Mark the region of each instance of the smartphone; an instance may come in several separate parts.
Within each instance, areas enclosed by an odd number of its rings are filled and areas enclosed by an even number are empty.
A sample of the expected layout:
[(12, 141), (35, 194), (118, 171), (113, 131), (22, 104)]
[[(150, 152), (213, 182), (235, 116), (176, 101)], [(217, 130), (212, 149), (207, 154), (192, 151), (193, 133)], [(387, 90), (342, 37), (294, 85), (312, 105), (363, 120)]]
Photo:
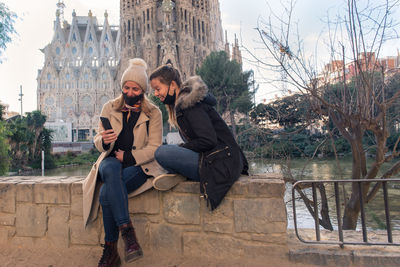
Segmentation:
[(108, 118), (104, 117), (100, 117), (100, 119), (105, 130), (113, 129), (112, 128), (111, 124)]

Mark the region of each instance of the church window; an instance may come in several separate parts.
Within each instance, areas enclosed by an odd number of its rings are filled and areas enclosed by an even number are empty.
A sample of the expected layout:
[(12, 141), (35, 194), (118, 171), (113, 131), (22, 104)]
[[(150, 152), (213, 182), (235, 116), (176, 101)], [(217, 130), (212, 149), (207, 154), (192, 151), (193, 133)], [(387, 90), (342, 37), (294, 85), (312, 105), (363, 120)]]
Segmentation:
[(74, 47), (72, 49), (72, 53), (74, 56), (77, 52), (77, 49), (78, 48)]
[(56, 50), (56, 54), (59, 55), (60, 55), (60, 53), (61, 51), (59, 47), (57, 47)]
[(84, 80), (88, 80), (89, 76), (88, 73), (84, 73)]
[(109, 53), (109, 48), (107, 46), (105, 49), (105, 55), (108, 55)]
[(68, 73), (66, 73), (66, 79), (69, 80), (70, 78), (70, 74)]
[(93, 41), (92, 35), (93, 34), (89, 33), (89, 41)]
[(73, 33), (72, 40), (75, 41), (76, 41), (76, 35), (77, 34)]
[(105, 36), (105, 41), (108, 41), (109, 40), (108, 35), (107, 33)]
[(71, 96), (67, 96), (64, 100), (64, 104), (68, 106), (72, 105), (73, 101), (72, 97)]
[(89, 55), (92, 55), (93, 53), (93, 48), (91, 47), (89, 47), (88, 50)]
[(51, 80), (51, 74), (49, 72), (47, 75), (47, 79), (50, 80)]

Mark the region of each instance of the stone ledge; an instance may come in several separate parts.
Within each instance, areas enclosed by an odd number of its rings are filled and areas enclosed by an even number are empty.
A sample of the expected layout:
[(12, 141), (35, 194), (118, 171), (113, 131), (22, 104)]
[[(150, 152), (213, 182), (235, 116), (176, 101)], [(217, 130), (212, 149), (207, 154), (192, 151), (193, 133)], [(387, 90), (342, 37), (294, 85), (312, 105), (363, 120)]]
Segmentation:
[[(287, 254), (286, 219), (286, 209), (283, 197), (285, 186), (283, 180), (273, 173), (248, 177), (242, 177), (236, 182), (219, 207), (212, 212), (208, 209), (205, 202), (200, 196), (199, 183), (187, 181), (181, 183), (170, 191), (162, 192), (152, 189), (136, 197), (129, 200), (129, 211), (140, 242), (145, 249), (151, 253), (172, 253), (178, 256), (191, 256), (191, 249), (200, 250), (204, 245), (207, 252), (216, 257), (256, 257), (260, 254), (267, 257), (278, 254), (282, 256)], [(78, 246), (91, 248), (103, 242), (104, 235), (100, 211), (98, 220), (88, 229), (84, 229), (82, 218), (82, 182), (85, 177), (62, 177), (4, 177), (0, 183), (0, 243), (22, 246), (39, 242), (53, 247), (70, 248)]]

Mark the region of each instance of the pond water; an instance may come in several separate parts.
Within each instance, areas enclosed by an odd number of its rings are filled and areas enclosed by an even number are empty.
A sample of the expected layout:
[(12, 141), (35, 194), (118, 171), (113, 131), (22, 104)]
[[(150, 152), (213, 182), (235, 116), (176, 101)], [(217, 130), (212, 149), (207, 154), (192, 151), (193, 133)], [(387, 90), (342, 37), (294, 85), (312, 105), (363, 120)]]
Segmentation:
[[(279, 161), (274, 161), (262, 159), (255, 159), (249, 160), (250, 173), (264, 173), (268, 172), (283, 173), (287, 173), (287, 165), (289, 165), (291, 174), (298, 180), (307, 180), (311, 179), (316, 180), (349, 179), (351, 172), (351, 159), (340, 159), (339, 167), (335, 160), (314, 160), (310, 162), (300, 159), (292, 160), (283, 164)], [(384, 229), (385, 219), (382, 190), (380, 190), (375, 199), (366, 206), (366, 211), (367, 227), (370, 229)], [(388, 183), (390, 210), (391, 208), (391, 221), (394, 229), (400, 230), (400, 183)], [(46, 176), (86, 176), (91, 169), (91, 165), (81, 165), (79, 166), (71, 166), (44, 171)], [(296, 200), (296, 214), (298, 227), (303, 228), (314, 228), (314, 221), (307, 209), (301, 200)], [(337, 228), (336, 210), (334, 194), (333, 184), (327, 184), (326, 189), (332, 225)], [(292, 190), (291, 184), (287, 183), (286, 186), (285, 200), (288, 214), (288, 227), (293, 228)], [(344, 208), (343, 186), (340, 191), (342, 207), (342, 216)], [(351, 182), (344, 186), (345, 191), (350, 192)], [(306, 189), (305, 192), (311, 198), (311, 190)], [(389, 168), (389, 165), (384, 165), (383, 170)], [(38, 173), (34, 175), (40, 175), (40, 171)], [(360, 226), (361, 222), (357, 224)]]

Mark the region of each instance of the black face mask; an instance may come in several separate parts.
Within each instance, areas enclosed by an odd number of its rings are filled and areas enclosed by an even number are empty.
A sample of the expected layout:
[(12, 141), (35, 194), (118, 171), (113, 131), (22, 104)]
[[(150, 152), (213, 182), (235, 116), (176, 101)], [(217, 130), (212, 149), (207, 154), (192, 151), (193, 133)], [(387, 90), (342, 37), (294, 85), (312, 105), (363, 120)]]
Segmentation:
[(137, 96), (132, 97), (128, 97), (126, 93), (123, 93), (123, 97), (126, 105), (132, 106), (138, 102), (139, 101), (143, 99), (143, 94), (141, 94)]
[(169, 93), (169, 89), (168, 92), (164, 100), (165, 101), (162, 101), (164, 104), (171, 105), (175, 103), (176, 97), (176, 91), (173, 92), (175, 93), (171, 96)]

